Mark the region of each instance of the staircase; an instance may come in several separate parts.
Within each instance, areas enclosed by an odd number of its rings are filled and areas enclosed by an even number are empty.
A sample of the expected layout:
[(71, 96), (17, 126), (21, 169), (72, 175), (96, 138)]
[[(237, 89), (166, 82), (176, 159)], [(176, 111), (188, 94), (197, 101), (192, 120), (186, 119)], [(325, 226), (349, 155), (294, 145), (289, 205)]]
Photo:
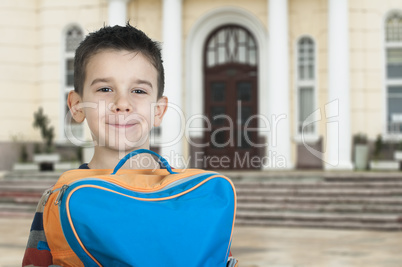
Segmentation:
[[(402, 173), (349, 172), (347, 173), (329, 172), (231, 172), (221, 172), (231, 178), (236, 186), (237, 196), (237, 208), (236, 225), (274, 226), (279, 227), (300, 227), (383, 230), (393, 231), (402, 230)], [(56, 182), (61, 173), (28, 173), (14, 172), (5, 176), (0, 182), (0, 216), (27, 216), (32, 217), (39, 199), (44, 191)]]
[(0, 182), (0, 217), (33, 217), (38, 202), (43, 192), (56, 182), (61, 173), (49, 172), (22, 172), (16, 171), (6, 175)]
[(402, 173), (323, 173), (278, 173), (266, 174), (263, 178), (260, 174), (224, 173), (234, 181), (238, 198), (236, 225), (248, 225), (290, 227), (303, 227), (353, 229), (386, 230), (402, 230)]

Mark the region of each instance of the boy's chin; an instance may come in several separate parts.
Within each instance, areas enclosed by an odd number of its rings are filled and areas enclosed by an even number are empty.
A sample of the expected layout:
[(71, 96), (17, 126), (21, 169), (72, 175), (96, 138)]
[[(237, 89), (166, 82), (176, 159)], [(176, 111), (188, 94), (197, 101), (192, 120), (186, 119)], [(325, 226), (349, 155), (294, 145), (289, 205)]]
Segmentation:
[(117, 144), (108, 144), (107, 147), (111, 150), (124, 153), (128, 153), (134, 150), (144, 148), (149, 148), (149, 144), (147, 141), (145, 141), (140, 142), (131, 142), (115, 145)]
[(134, 150), (142, 148), (149, 148), (149, 135), (143, 134), (140, 136), (133, 136), (129, 138), (125, 136), (109, 136), (95, 141), (96, 145), (97, 146), (101, 149), (104, 150), (104, 149), (123, 153), (128, 153)]

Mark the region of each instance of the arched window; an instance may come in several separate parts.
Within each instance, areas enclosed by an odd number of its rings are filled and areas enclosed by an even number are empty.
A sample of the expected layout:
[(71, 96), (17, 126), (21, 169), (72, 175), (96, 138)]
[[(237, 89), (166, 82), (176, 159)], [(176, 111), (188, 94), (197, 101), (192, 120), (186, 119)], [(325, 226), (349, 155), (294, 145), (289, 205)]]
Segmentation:
[(219, 29), (209, 40), (206, 49), (206, 67), (212, 67), (218, 65), (229, 63), (234, 63), (247, 64), (253, 66), (257, 66), (257, 47), (253, 36), (243, 28), (235, 26), (229, 26)]
[(314, 134), (316, 127), (314, 123), (309, 124), (302, 126), (308, 116), (312, 114), (315, 108), (315, 103), (314, 99), (315, 91), (315, 45), (313, 40), (309, 37), (302, 37), (297, 44), (297, 84), (298, 112), (298, 121), (297, 134)]
[(402, 134), (402, 13), (394, 12), (387, 17), (385, 25), (386, 61), (386, 81), (387, 103), (387, 131), (391, 134)]
[(68, 87), (73, 87), (74, 85), (74, 76), (73, 78), (74, 70), (74, 54), (76, 49), (79, 45), (83, 38), (83, 34), (81, 30), (76, 26), (72, 26), (66, 31), (65, 42), (65, 72), (66, 76), (65, 78), (66, 84), (64, 84)]
[[(63, 45), (64, 49), (63, 54), (63, 82), (62, 86), (63, 96), (63, 104), (62, 120), (64, 126), (64, 119), (69, 110), (66, 102), (69, 91), (74, 90), (74, 59), (75, 51), (84, 37), (83, 32), (79, 27), (74, 25), (69, 27), (64, 33), (63, 40), (64, 44)], [(83, 137), (83, 128), (80, 124), (76, 124), (74, 120), (71, 120), (71, 125), (74, 136), (79, 137)]]

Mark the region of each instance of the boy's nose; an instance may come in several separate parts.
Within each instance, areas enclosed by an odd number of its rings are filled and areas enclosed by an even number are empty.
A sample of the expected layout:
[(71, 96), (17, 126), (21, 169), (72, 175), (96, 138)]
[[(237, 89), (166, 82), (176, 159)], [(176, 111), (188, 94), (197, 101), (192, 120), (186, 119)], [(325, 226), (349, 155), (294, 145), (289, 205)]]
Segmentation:
[(126, 97), (122, 96), (123, 97), (119, 97), (116, 99), (115, 100), (112, 106), (112, 111), (117, 112), (130, 112), (132, 109), (132, 107), (128, 100), (127, 101)]

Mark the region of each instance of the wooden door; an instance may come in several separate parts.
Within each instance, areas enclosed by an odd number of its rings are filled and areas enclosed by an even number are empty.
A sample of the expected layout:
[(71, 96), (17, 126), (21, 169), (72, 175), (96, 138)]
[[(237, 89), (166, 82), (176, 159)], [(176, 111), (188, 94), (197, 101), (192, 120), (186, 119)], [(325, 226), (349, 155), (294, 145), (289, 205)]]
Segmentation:
[(253, 157), (258, 156), (258, 150), (256, 146), (258, 142), (258, 133), (255, 129), (259, 126), (256, 116), (258, 111), (257, 64), (257, 50), (254, 39), (248, 31), (238, 26), (230, 25), (217, 30), (212, 34), (207, 43), (205, 52), (204, 85), (204, 110), (208, 119), (205, 124), (205, 128), (210, 130), (204, 135), (205, 143), (210, 144), (204, 149), (205, 166), (210, 169), (248, 169), (257, 168), (249, 162)]

